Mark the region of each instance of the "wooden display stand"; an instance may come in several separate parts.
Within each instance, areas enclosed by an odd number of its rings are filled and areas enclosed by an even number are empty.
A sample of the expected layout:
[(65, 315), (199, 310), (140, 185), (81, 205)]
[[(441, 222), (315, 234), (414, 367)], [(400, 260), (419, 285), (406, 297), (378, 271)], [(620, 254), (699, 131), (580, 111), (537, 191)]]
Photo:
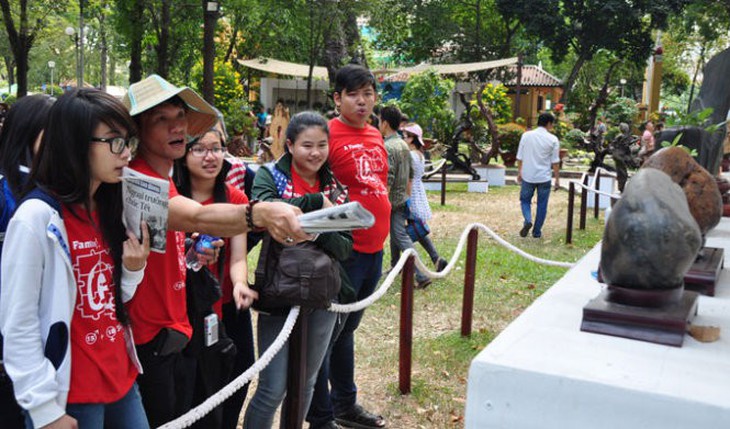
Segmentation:
[(684, 336), (688, 326), (697, 314), (697, 293), (685, 291), (683, 287), (667, 290), (638, 290), (609, 285), (598, 296), (590, 301), (583, 309), (581, 331), (596, 333), (679, 347), (683, 344)]
[(697, 292), (703, 295), (711, 296), (715, 296), (715, 287), (720, 277), (720, 273), (724, 266), (724, 250), (720, 248), (710, 247), (703, 247), (694, 263), (685, 275), (684, 280), (686, 289)]

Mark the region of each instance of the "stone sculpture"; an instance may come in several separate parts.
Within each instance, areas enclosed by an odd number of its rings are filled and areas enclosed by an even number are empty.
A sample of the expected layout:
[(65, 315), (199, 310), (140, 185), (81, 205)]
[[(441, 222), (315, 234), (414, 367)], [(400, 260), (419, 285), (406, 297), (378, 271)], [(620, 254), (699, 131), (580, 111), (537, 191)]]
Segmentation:
[(604, 233), (601, 254), (601, 271), (604, 281), (608, 284), (630, 289), (653, 290), (668, 290), (682, 287), (685, 274), (695, 259), (702, 243), (700, 228), (691, 213), (685, 193), (665, 172), (652, 168), (642, 168), (629, 182), (621, 199), (616, 203), (608, 220)]
[(722, 199), (716, 182), (713, 176), (699, 164), (682, 147), (674, 146), (661, 149), (655, 153), (643, 164), (642, 169), (647, 168), (658, 169), (669, 175), (672, 181), (680, 186), (686, 196), (690, 211), (697, 223), (703, 235), (718, 224), (722, 215)]

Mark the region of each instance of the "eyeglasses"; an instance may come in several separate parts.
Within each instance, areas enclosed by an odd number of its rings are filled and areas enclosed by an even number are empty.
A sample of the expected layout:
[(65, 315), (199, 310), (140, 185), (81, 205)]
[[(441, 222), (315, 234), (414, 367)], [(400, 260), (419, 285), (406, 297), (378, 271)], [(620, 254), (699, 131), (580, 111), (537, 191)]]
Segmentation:
[(211, 148), (207, 148), (200, 146), (195, 146), (190, 149), (190, 151), (194, 156), (199, 157), (205, 157), (209, 151), (211, 153), (215, 156), (220, 156), (224, 151), (223, 147), (217, 146)]
[(129, 148), (131, 152), (135, 152), (137, 148), (140, 140), (136, 137), (131, 137), (126, 139), (122, 137), (104, 138), (94, 137), (90, 139), (93, 142), (107, 143), (110, 145), (110, 149), (113, 154), (119, 154), (123, 153), (125, 148)]

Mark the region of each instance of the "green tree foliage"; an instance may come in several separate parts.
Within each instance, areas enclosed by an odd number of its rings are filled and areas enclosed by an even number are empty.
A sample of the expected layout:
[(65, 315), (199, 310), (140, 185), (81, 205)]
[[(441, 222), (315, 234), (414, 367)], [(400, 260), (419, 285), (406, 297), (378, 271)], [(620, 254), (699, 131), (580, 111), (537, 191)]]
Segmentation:
[(370, 24), (378, 33), (377, 48), (392, 50), (397, 57), (404, 61), (420, 62), (424, 61), (453, 63), (458, 62), (473, 62), (506, 57), (513, 52), (514, 39), (521, 34), (519, 20), (502, 17), (495, 9), (495, 0), (433, 1), (411, 0), (383, 0), (380, 7), (372, 9)]
[(607, 120), (610, 124), (617, 125), (623, 122), (630, 125), (633, 124), (638, 114), (638, 109), (634, 100), (629, 98), (617, 98), (614, 103), (613, 103), (606, 108), (605, 115)]
[[(248, 105), (245, 101), (244, 96), (244, 89), (241, 83), (241, 76), (228, 61), (217, 60), (214, 67), (215, 107), (219, 109), (223, 115), (227, 126), (230, 130), (238, 132), (244, 129), (244, 117), (248, 112)], [(196, 90), (201, 91), (203, 80), (203, 76), (202, 63), (198, 63), (193, 72), (193, 76)]]
[[(491, 110), (495, 124), (504, 124), (510, 121), (512, 114), (512, 100), (507, 96), (508, 88), (501, 83), (496, 85), (491, 83), (487, 84), (482, 92), (482, 100), (485, 106)], [(478, 107), (475, 93), (472, 103), (476, 108), (472, 111), (478, 114)]]
[(448, 132), (453, 128), (454, 115), (449, 102), (449, 98), (454, 86), (454, 81), (440, 77), (434, 70), (429, 70), (411, 76), (404, 88), (400, 102), (401, 109), (411, 120), (420, 124), (428, 135), (429, 134), (444, 142)]
[(519, 17), (528, 34), (538, 37), (550, 49), (554, 59), (561, 60), (571, 51), (575, 53), (576, 59), (566, 80), (564, 98), (570, 102), (569, 95), (580, 70), (586, 62), (591, 60), (599, 50), (604, 49), (614, 53), (629, 62), (644, 63), (652, 51), (654, 44), (652, 30), (665, 28), (669, 16), (680, 11), (687, 4), (688, 0), (642, 1), (624, 0), (497, 0), (498, 7), (503, 15)]

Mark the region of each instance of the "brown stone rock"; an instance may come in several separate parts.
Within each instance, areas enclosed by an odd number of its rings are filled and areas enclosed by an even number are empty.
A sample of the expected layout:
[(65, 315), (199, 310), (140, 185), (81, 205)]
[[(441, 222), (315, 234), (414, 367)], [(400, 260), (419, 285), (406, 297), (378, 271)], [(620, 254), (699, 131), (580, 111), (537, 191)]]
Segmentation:
[(698, 225), (690, 213), (686, 198), (681, 188), (659, 169), (642, 169), (629, 181), (621, 199), (615, 204), (607, 222), (602, 241), (600, 269), (605, 283), (628, 288), (646, 290), (664, 290), (682, 287), (685, 274), (695, 259), (700, 248), (702, 239)]
[(722, 215), (722, 199), (715, 180), (713, 176), (701, 166), (681, 147), (674, 146), (661, 149), (655, 153), (643, 164), (642, 168), (654, 168), (662, 171), (669, 175), (671, 179), (681, 187), (686, 196), (690, 211), (697, 222), (703, 235), (718, 224)]

